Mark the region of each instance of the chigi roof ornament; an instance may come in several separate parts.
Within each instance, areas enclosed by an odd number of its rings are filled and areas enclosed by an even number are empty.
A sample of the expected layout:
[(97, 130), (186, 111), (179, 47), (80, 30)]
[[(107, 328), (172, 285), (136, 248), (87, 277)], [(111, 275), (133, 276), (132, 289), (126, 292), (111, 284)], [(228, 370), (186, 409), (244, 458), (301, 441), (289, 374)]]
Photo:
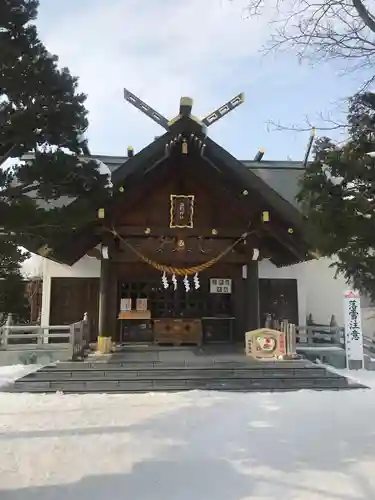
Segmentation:
[(244, 93), (240, 93), (202, 119), (197, 118), (191, 114), (193, 104), (193, 100), (189, 97), (181, 97), (180, 102), (179, 114), (171, 120), (168, 120), (162, 115), (148, 105), (128, 90), (124, 88), (124, 96), (125, 100), (141, 111), (147, 116), (160, 125), (166, 130), (169, 131), (171, 126), (180, 119), (187, 116), (201, 125), (203, 130), (215, 123), (224, 116), (244, 102)]

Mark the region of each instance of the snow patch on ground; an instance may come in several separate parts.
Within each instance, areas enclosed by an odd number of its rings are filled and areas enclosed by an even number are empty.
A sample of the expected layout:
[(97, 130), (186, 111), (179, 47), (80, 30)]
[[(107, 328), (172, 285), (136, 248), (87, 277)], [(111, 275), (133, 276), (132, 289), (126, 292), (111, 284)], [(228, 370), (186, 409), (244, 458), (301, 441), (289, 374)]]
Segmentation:
[[(336, 392), (321, 392), (307, 391), (267, 394), (246, 394), (203, 392), (131, 395), (62, 395), (0, 394), (0, 500), (192, 500), (373, 500), (375, 496), (375, 391), (371, 389)], [(367, 378), (373, 378), (371, 386), (375, 387), (375, 373), (368, 371)]]
[(329, 365), (319, 363), (323, 366), (332, 372), (341, 375), (354, 382), (359, 383), (367, 387), (375, 389), (375, 371), (365, 370), (367, 369), (355, 370), (341, 369), (337, 369)]
[(41, 365), (33, 365), (17, 365), (3, 366), (5, 367), (0, 366), (0, 387), (4, 386), (11, 383), (20, 378), (41, 368)]

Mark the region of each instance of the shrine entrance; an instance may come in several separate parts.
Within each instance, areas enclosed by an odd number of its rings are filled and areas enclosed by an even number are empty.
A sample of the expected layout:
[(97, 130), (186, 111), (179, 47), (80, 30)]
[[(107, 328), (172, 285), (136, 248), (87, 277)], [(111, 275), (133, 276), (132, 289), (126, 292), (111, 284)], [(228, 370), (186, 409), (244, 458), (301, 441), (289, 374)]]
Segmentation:
[[(118, 281), (118, 310), (121, 311), (125, 304), (129, 311), (120, 313), (117, 337), (118, 342), (157, 342), (161, 330), (165, 331), (161, 338), (169, 332), (176, 331), (176, 338), (169, 338), (169, 343), (175, 344), (226, 343), (234, 341), (235, 319), (235, 298), (232, 280), (228, 278), (217, 279), (217, 283), (226, 281), (232, 285), (224, 290), (224, 284), (217, 294), (212, 291), (212, 278), (202, 275), (200, 279), (199, 288), (192, 288), (188, 291), (182, 286), (164, 288), (159, 278), (127, 281)], [(192, 334), (190, 336), (185, 334), (183, 340), (178, 330), (182, 328)], [(146, 311), (134, 311), (138, 307), (144, 307)]]

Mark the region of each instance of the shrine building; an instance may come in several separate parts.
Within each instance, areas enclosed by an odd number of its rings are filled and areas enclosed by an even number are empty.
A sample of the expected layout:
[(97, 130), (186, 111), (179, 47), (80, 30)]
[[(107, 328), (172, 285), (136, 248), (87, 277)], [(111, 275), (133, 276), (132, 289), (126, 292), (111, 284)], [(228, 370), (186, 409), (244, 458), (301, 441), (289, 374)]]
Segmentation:
[[(321, 282), (316, 279), (317, 266), (309, 262), (317, 258), (316, 250), (307, 233), (304, 219), (295, 200), (298, 189), (298, 180), (303, 172), (303, 162), (265, 162), (260, 151), (253, 161), (239, 161), (207, 135), (208, 126), (243, 101), (241, 94), (202, 121), (192, 115), (192, 100), (182, 97), (178, 116), (169, 122), (128, 92), (127, 99), (165, 128), (165, 132), (138, 153), (129, 148), (127, 158), (97, 157), (111, 173), (112, 195), (93, 215), (92, 223), (72, 232), (71, 238), (56, 246), (39, 248), (37, 252), (44, 257), (41, 325), (66, 324), (79, 320), (86, 311), (92, 327), (92, 342), (98, 337), (110, 337), (116, 343), (180, 343), (243, 342), (245, 332), (263, 326), (267, 316), (301, 325), (306, 324), (306, 316), (313, 311), (308, 302), (309, 297), (324, 301), (323, 295), (317, 287), (332, 281), (323, 275), (328, 269), (328, 262), (320, 260)], [(341, 284), (335, 284), (333, 304), (341, 304)], [(327, 309), (325, 324), (329, 323), (331, 313), (338, 315), (341, 311)], [(305, 274), (309, 265), (310, 275)]]

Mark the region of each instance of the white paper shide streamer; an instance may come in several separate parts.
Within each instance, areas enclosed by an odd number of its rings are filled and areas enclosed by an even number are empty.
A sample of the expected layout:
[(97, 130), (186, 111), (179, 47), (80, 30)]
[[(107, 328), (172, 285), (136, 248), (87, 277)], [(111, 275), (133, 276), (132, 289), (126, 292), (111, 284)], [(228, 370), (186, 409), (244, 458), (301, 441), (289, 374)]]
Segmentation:
[(196, 290), (200, 288), (200, 284), (198, 274), (197, 272), (194, 276), (193, 280), (194, 284), (194, 286)]
[(183, 281), (185, 288), (186, 292), (190, 291), (190, 285), (189, 280), (186, 274)]
[[(167, 276), (166, 272), (164, 272), (161, 279), (164, 289), (167, 289), (169, 286), (168, 276)], [(191, 289), (191, 285), (189, 281), (189, 279), (187, 275), (184, 276), (183, 282), (186, 292), (189, 292)], [(196, 290), (200, 288), (200, 282), (199, 278), (198, 273), (196, 273), (193, 278), (193, 282), (194, 288)], [(170, 280), (173, 286), (174, 290), (177, 290), (178, 281), (176, 276), (174, 273), (170, 279)]]
[(165, 289), (167, 289), (169, 286), (168, 279), (166, 274), (164, 271), (162, 278), (162, 283)]
[(177, 290), (177, 279), (175, 273), (174, 275), (173, 273), (172, 278), (171, 280), (174, 287), (174, 290)]

